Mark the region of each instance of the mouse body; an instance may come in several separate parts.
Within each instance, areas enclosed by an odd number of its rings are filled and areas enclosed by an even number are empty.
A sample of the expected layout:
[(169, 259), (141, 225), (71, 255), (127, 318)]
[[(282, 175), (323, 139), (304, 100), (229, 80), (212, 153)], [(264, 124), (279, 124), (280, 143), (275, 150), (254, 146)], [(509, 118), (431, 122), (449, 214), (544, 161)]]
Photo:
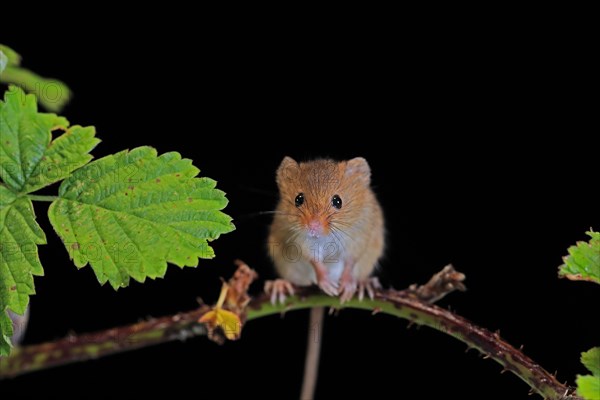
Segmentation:
[(365, 289), (372, 295), (370, 278), (384, 250), (384, 222), (382, 210), (370, 186), (370, 167), (364, 158), (359, 157), (346, 161), (337, 161), (322, 159), (299, 163), (286, 156), (277, 170), (276, 176), (280, 197), (270, 229), (269, 240), (269, 252), (279, 275), (285, 280), (295, 285), (304, 286), (316, 284), (327, 294), (333, 296), (339, 295), (342, 301), (350, 300), (358, 289), (361, 299)]

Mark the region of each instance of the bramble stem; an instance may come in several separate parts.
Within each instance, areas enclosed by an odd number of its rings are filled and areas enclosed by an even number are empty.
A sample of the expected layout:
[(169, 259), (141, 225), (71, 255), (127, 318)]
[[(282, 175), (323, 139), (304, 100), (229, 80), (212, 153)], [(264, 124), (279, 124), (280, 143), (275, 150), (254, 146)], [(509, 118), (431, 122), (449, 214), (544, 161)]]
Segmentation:
[[(582, 400), (574, 394), (572, 389), (558, 382), (556, 378), (520, 351), (506, 342), (498, 335), (476, 325), (464, 318), (430, 303), (447, 293), (462, 286), (463, 275), (453, 270), (445, 271), (448, 267), (433, 277), (428, 284), (421, 286), (414, 285), (404, 291), (386, 290), (376, 290), (374, 299), (360, 301), (354, 299), (341, 305), (338, 298), (326, 296), (310, 288), (299, 288), (297, 296), (289, 298), (285, 304), (271, 305), (269, 296), (263, 294), (252, 299), (246, 309), (246, 322), (268, 316), (314, 307), (352, 308), (391, 315), (408, 320), (412, 323), (427, 326), (460, 340), (503, 366), (503, 370), (512, 372), (530, 386), (532, 391), (547, 399), (554, 400), (567, 399)], [(77, 335), (51, 342), (14, 349), (10, 357), (0, 359), (0, 378), (13, 377), (31, 372), (114, 354), (176, 340), (182, 340), (195, 336), (206, 335), (206, 327), (196, 321), (212, 308), (204, 305), (195, 310), (94, 333)], [(440, 274), (448, 272), (446, 279), (459, 278), (458, 283), (440, 284)]]

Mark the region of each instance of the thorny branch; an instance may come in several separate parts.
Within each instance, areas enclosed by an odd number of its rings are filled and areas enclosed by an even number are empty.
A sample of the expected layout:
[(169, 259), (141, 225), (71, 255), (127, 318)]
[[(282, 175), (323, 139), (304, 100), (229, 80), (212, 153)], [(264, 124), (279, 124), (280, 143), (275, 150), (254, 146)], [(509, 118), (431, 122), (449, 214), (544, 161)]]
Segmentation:
[[(558, 382), (556, 378), (520, 351), (500, 338), (499, 334), (490, 332), (447, 310), (431, 304), (454, 290), (464, 290), (464, 275), (449, 265), (433, 276), (429, 282), (422, 286), (412, 285), (406, 290), (377, 290), (373, 300), (352, 300), (343, 304), (336, 298), (323, 295), (313, 288), (298, 288), (296, 296), (292, 297), (283, 305), (272, 305), (268, 296), (263, 294), (251, 299), (247, 295), (248, 286), (256, 277), (255, 272), (242, 262), (238, 262), (239, 267), (236, 273), (228, 283), (224, 283), (220, 304), (214, 307), (201, 305), (198, 309), (94, 333), (74, 335), (55, 341), (16, 348), (9, 358), (0, 358), (0, 379), (22, 375), (31, 372), (137, 349), (171, 341), (209, 334), (211, 339), (221, 342), (226, 337), (237, 337), (240, 327), (233, 327), (237, 335), (228, 335), (228, 326), (215, 322), (223, 319), (220, 313), (235, 314), (240, 324), (262, 317), (289, 311), (314, 307), (351, 308), (370, 310), (373, 314), (384, 313), (406, 319), (415, 324), (427, 326), (452, 336), (484, 354), (484, 358), (491, 358), (503, 366), (502, 372), (511, 371), (531, 387), (531, 392), (553, 400), (563, 399), (580, 400), (571, 388)], [(205, 317), (211, 311), (213, 317)], [(206, 323), (197, 322), (202, 318)]]

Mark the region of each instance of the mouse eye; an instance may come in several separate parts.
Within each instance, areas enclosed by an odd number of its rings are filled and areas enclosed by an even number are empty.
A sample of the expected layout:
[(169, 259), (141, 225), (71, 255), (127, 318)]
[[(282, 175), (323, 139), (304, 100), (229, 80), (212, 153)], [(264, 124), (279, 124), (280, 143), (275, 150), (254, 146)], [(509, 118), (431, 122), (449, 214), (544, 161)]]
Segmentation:
[(299, 193), (296, 197), (295, 199), (295, 203), (296, 207), (300, 207), (304, 202), (304, 197), (303, 193)]
[(338, 195), (334, 195), (332, 198), (332, 205), (337, 209), (341, 209), (342, 207), (342, 200), (340, 196)]

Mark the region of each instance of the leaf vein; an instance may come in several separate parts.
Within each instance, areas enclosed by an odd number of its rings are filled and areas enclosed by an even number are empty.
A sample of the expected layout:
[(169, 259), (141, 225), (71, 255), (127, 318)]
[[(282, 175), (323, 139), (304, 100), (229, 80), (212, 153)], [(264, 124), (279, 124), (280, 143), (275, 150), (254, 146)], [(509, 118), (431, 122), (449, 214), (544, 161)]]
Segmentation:
[[(139, 260), (146, 260), (146, 258), (140, 248), (137, 242), (133, 239), (122, 225), (118, 218), (116, 218), (116, 216), (111, 214), (112, 219), (113, 219), (130, 242), (135, 246), (137, 253), (141, 256)], [(145, 270), (143, 261), (141, 261), (140, 264), (142, 272)]]
[[(95, 218), (93, 210), (89, 206), (84, 208), (88, 210), (90, 215), (90, 219), (94, 227), (93, 233), (95, 234), (96, 238), (101, 244), (102, 248), (106, 251), (114, 269), (119, 276), (122, 276), (120, 269), (116, 264), (110, 253), (106, 248), (105, 244), (102, 239), (102, 237)], [(102, 259), (101, 255), (100, 257), (101, 261)]]

